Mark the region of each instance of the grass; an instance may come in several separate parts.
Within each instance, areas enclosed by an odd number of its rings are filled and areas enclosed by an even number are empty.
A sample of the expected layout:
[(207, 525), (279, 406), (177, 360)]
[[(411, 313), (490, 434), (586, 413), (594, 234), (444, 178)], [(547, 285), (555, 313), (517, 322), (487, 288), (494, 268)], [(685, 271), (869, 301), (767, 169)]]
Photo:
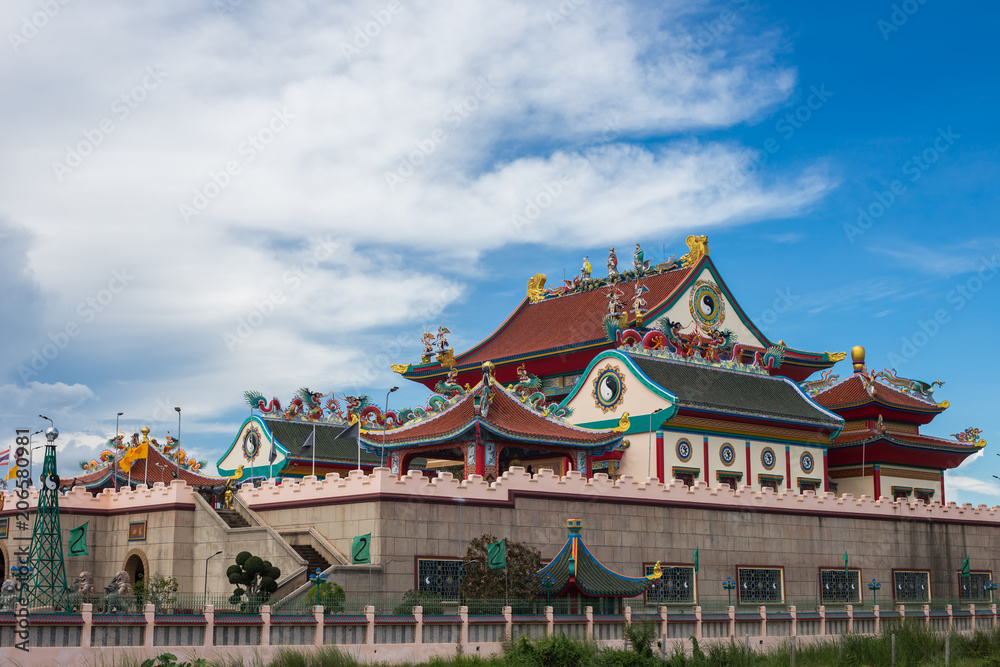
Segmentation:
[[(791, 641), (767, 651), (749, 650), (739, 640), (702, 646), (695, 640), (691, 651), (682, 651), (680, 641), (667, 646), (666, 657), (661, 657), (652, 628), (637, 625), (627, 630), (628, 649), (603, 648), (593, 643), (574, 641), (559, 635), (531, 641), (524, 639), (505, 644), (503, 654), (486, 657), (463, 655), (458, 647), (454, 656), (418, 663), (396, 663), (396, 667), (791, 667)], [(892, 663), (892, 634), (896, 637), (896, 667), (936, 667), (944, 665), (945, 636), (930, 633), (917, 623), (894, 623), (885, 625), (883, 634), (877, 637), (852, 635), (815, 644), (797, 645), (795, 667), (889, 667)], [(332, 647), (325, 647), (312, 653), (284, 648), (268, 662), (257, 658), (248, 664), (229, 658), (196, 663), (186, 663), (188, 667), (354, 667), (370, 665)], [(1000, 667), (1000, 632), (990, 631), (950, 637), (950, 667)], [(155, 667), (182, 666), (184, 662), (154, 661)], [(123, 667), (139, 666), (140, 662), (127, 659), (121, 662)]]

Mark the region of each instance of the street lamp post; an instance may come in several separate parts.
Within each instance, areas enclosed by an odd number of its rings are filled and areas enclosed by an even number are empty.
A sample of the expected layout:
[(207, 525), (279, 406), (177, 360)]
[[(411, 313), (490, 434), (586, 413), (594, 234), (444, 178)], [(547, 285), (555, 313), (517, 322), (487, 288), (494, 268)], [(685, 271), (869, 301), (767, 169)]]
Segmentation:
[(116, 415), (116, 429), (112, 440), (113, 448), (113, 462), (112, 473), (114, 488), (117, 492), (117, 456), (118, 446), (117, 439), (119, 435), (119, 420), (123, 413), (119, 411)]
[(314, 573), (309, 574), (309, 580), (315, 584), (316, 590), (316, 605), (320, 606), (319, 595), (319, 587), (322, 583), (326, 583), (327, 575), (322, 573), (321, 568), (317, 567)]
[(222, 550), (218, 550), (213, 554), (206, 559), (205, 569), (204, 592), (204, 604), (207, 604), (207, 599), (208, 565), (210, 560), (215, 557), (223, 553)]
[(44, 430), (40, 429), (29, 435), (29, 482), (33, 483), (33, 451), (44, 446), (45, 445), (40, 445), (37, 447), (31, 447), (31, 440), (34, 436), (43, 432)]
[(998, 586), (994, 582), (992, 578), (988, 583), (984, 585), (984, 590), (990, 593), (990, 598), (992, 601), (993, 592), (997, 590)]
[(653, 415), (663, 410), (660, 407), (649, 414), (649, 428), (648, 449), (648, 453), (647, 478), (651, 478), (651, 464), (652, 442), (652, 419)]
[[(181, 407), (176, 407), (174, 408), (178, 415), (178, 428), (177, 445), (175, 449), (178, 451), (181, 446)], [(174, 477), (179, 479), (179, 458), (175, 452), (176, 469)]]
[(881, 584), (874, 577), (871, 582), (866, 586), (872, 591), (873, 599), (873, 606), (877, 606), (877, 591), (881, 589)]
[(385, 401), (385, 410), (383, 414), (383, 419), (384, 421), (382, 435), (382, 446), (380, 456), (380, 468), (383, 464), (385, 439), (385, 432), (388, 425), (386, 415), (388, 411), (388, 403), (389, 395), (399, 389), (397, 385), (388, 390)]
[(550, 599), (551, 588), (554, 583), (554, 579), (552, 575), (546, 575), (542, 577), (541, 583), (545, 587), (546, 591), (546, 606), (549, 607), (551, 606)]
[(736, 588), (736, 583), (732, 579), (732, 578), (727, 576), (726, 580), (722, 584), (723, 588), (727, 590), (728, 598), (728, 606), (732, 606), (731, 595), (732, 590)]

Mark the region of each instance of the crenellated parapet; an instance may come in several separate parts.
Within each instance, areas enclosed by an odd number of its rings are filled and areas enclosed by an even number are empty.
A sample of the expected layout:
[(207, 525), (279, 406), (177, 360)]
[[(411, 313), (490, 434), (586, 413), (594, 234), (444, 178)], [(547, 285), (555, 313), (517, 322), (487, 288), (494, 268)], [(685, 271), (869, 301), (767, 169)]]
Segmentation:
[(531, 476), (522, 467), (514, 467), (490, 484), (478, 475), (471, 475), (468, 480), (459, 480), (446, 472), (430, 479), (416, 470), (398, 478), (386, 468), (378, 468), (370, 476), (354, 470), (346, 478), (333, 473), (322, 480), (307, 476), (301, 481), (276, 485), (267, 481), (259, 487), (244, 485), (238, 493), (252, 510), (273, 510), (379, 500), (422, 503), (456, 503), (487, 506), (491, 505), (512, 507), (518, 496), (543, 497), (547, 495), (577, 502), (673, 506), (729, 511), (840, 516), (880, 520), (933, 521), (948, 523), (979, 523), (1000, 524), (1000, 507), (994, 506), (934, 502), (928, 503), (894, 501), (890, 498), (853, 497), (850, 493), (841, 495), (786, 490), (776, 493), (767, 488), (755, 492), (745, 485), (734, 490), (725, 486), (710, 488), (700, 480), (690, 488), (677, 480), (665, 485), (654, 479), (641, 481), (628, 476), (613, 480), (599, 472), (589, 481), (576, 470), (560, 478), (546, 468)]
[[(149, 511), (161, 511), (165, 508), (175, 508), (179, 506), (194, 506), (194, 489), (181, 480), (175, 480), (168, 485), (158, 482), (149, 487), (138, 487), (134, 489), (124, 487), (116, 491), (108, 488), (95, 495), (78, 485), (59, 497), (59, 508), (61, 513), (74, 514), (112, 514)], [(1, 515), (11, 515), (17, 511), (17, 502), (21, 500), (13, 491), (2, 491), (3, 501)], [(28, 504), (28, 512), (33, 511), (38, 501), (38, 490), (32, 487), (26, 500)]]

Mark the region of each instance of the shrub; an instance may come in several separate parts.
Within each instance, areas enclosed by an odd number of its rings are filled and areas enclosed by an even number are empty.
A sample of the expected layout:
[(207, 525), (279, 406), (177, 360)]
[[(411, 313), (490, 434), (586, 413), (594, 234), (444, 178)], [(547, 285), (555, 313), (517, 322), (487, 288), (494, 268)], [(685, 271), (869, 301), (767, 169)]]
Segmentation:
[(430, 592), (423, 592), (413, 589), (405, 593), (400, 604), (395, 607), (393, 613), (396, 614), (411, 614), (413, 606), (422, 606), (424, 615), (436, 615), (443, 614), (444, 610), (441, 597), (438, 594)]

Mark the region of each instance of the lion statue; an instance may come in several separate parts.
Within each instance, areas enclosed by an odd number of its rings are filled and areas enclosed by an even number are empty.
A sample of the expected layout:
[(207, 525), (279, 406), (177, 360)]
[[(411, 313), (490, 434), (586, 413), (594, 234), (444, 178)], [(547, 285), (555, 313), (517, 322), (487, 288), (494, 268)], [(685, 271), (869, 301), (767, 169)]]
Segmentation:
[(134, 606), (135, 598), (131, 586), (131, 580), (129, 574), (123, 570), (118, 572), (110, 582), (105, 587), (105, 593), (103, 609), (103, 613), (123, 612), (127, 612)]
[(16, 591), (16, 582), (12, 579), (6, 579), (0, 586), (0, 612), (14, 612), (17, 598)]
[(92, 583), (92, 574), (88, 571), (82, 571), (76, 579), (69, 585), (69, 604), (71, 609), (75, 611), (80, 610), (82, 604), (89, 603), (94, 596), (95, 590)]

